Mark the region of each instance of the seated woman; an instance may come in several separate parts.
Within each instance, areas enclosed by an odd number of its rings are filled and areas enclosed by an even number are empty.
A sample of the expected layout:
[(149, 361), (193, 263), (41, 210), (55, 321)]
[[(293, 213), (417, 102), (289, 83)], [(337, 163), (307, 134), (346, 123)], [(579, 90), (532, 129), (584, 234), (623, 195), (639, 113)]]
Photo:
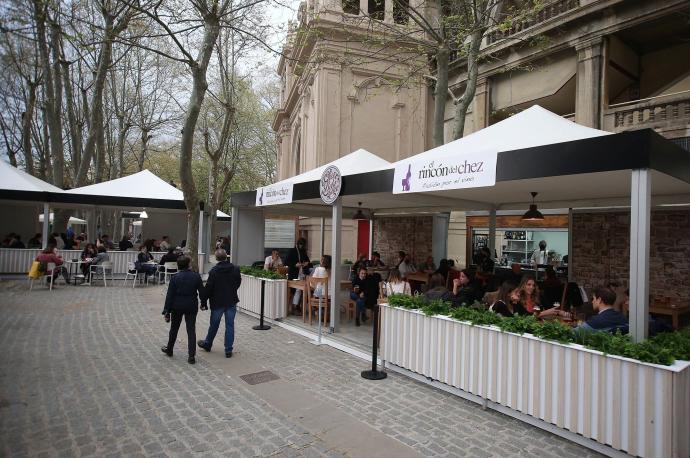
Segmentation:
[[(57, 266), (63, 265), (63, 258), (57, 255), (55, 246), (50, 244), (40, 253), (39, 253), (35, 260), (43, 264), (53, 263)], [(61, 271), (66, 283), (69, 283), (69, 279), (68, 275), (67, 270), (63, 268), (59, 269), (55, 268), (50, 271), (46, 271), (45, 273), (48, 277), (48, 281), (51, 282), (56, 278), (58, 273)]]
[(446, 281), (441, 274), (436, 273), (431, 276), (429, 284), (429, 288), (424, 295), (424, 299), (428, 301), (441, 300), (451, 302), (455, 308), (460, 305), (455, 295), (446, 288)]
[(352, 290), (349, 297), (356, 303), (356, 318), (355, 322), (356, 326), (360, 326), (360, 320), (365, 323), (366, 317), (365, 309), (374, 307), (377, 303), (379, 291), (379, 276), (375, 275), (368, 275), (366, 267), (361, 267), (357, 273), (357, 277), (352, 282)]
[[(320, 265), (313, 270), (312, 277), (315, 278), (329, 278), (331, 271), (331, 255), (323, 255), (320, 261)], [(324, 293), (324, 283), (318, 283), (315, 289), (314, 294), (315, 297), (323, 297)], [(329, 296), (331, 296), (331, 292), (329, 290)]]
[(448, 277), (448, 274), (450, 270), (450, 265), (447, 259), (441, 259), (439, 263), (438, 269), (437, 269), (432, 273), (442, 275), (447, 282)]
[(90, 265), (96, 257), (97, 253), (95, 245), (89, 242), (85, 247), (80, 256), (83, 262), (81, 266), (82, 273), (85, 277), (88, 273), (89, 267)]
[(456, 298), (457, 303), (461, 305), (470, 305), (481, 298), (481, 295), (478, 289), (473, 285), (473, 277), (470, 271), (464, 268), (460, 273), (459, 278), (453, 279), (453, 294)]
[(505, 317), (512, 317), (516, 315), (529, 315), (529, 314), (520, 303), (519, 292), (516, 284), (506, 280), (501, 286), (498, 291), (495, 302), (490, 306), (489, 310)]
[(525, 309), (530, 313), (538, 312), (540, 309), (540, 292), (535, 280), (532, 276), (524, 275), (518, 288), (520, 297), (520, 302)]
[(144, 272), (146, 278), (150, 275), (155, 275), (157, 270), (157, 266), (154, 261), (152, 256), (147, 247), (147, 243), (140, 246), (139, 251), (135, 265), (136, 270), (140, 272)]
[(384, 291), (386, 298), (394, 294), (400, 294), (411, 295), (411, 288), (409, 283), (401, 278), (400, 270), (396, 269), (392, 269), (389, 274), (388, 281), (384, 285)]

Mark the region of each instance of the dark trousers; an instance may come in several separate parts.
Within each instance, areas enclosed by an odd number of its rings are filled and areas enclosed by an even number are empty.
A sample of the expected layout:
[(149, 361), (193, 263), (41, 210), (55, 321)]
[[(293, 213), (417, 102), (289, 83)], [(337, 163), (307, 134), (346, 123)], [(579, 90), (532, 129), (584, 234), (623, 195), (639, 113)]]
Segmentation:
[(185, 321), (188, 339), (188, 348), (189, 356), (194, 356), (196, 351), (196, 338), (195, 327), (197, 312), (198, 311), (188, 312), (171, 311), (171, 326), (169, 334), (169, 339), (167, 347), (168, 351), (172, 351), (174, 346), (183, 316)]

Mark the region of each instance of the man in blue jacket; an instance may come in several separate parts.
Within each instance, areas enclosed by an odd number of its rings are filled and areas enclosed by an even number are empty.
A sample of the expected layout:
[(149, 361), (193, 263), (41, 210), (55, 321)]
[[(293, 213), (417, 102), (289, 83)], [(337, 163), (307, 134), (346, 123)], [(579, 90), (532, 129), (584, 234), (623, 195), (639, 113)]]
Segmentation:
[(196, 339), (195, 326), (198, 309), (198, 300), (197, 295), (202, 298), (203, 292), (203, 283), (199, 274), (190, 270), (191, 258), (185, 255), (177, 259), (178, 273), (172, 276), (168, 286), (163, 313), (167, 322), (171, 320), (171, 327), (167, 346), (162, 347), (162, 351), (169, 356), (173, 356), (173, 349), (183, 317), (185, 321), (188, 338), (189, 363), (194, 365), (196, 348), (194, 343)]
[(202, 310), (206, 308), (206, 301), (210, 300), (211, 315), (209, 328), (206, 338), (198, 341), (198, 346), (206, 351), (210, 351), (222, 317), (225, 316), (225, 356), (228, 358), (232, 357), (234, 338), (234, 321), (236, 313), (236, 306), (239, 301), (237, 292), (241, 282), (240, 269), (228, 261), (225, 249), (219, 249), (214, 253), (218, 262), (210, 271), (202, 299)]

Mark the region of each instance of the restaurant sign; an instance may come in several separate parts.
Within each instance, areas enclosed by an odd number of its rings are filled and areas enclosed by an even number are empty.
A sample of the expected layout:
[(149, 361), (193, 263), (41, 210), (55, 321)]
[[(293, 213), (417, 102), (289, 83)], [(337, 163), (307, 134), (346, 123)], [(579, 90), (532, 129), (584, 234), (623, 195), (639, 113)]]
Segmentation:
[(333, 204), (339, 196), (342, 189), (342, 174), (337, 166), (331, 165), (326, 168), (323, 172), (320, 181), (320, 197), (323, 202), (329, 205)]
[(406, 161), (401, 161), (397, 164), (395, 169), (393, 193), (398, 194), (410, 192), (426, 192), (477, 187), (494, 186), (496, 181), (497, 151), (476, 151), (466, 154), (450, 155), (437, 159), (410, 158)]
[(256, 206), (265, 206), (291, 203), (293, 196), (293, 183), (277, 183), (272, 185), (261, 187), (256, 190)]

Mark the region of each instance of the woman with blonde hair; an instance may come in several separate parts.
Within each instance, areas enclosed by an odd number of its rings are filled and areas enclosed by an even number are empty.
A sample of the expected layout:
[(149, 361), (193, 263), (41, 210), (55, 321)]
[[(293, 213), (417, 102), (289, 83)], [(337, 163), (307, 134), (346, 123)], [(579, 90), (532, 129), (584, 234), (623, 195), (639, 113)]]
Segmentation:
[(535, 280), (532, 276), (526, 275), (522, 279), (518, 288), (519, 290), (520, 302), (525, 309), (530, 313), (533, 313), (540, 310), (540, 306), (541, 302), (539, 289)]
[(392, 269), (389, 274), (388, 281), (384, 284), (384, 288), (385, 296), (388, 297), (394, 294), (400, 294), (411, 295), (411, 288), (409, 282), (402, 280), (400, 272), (398, 269)]

